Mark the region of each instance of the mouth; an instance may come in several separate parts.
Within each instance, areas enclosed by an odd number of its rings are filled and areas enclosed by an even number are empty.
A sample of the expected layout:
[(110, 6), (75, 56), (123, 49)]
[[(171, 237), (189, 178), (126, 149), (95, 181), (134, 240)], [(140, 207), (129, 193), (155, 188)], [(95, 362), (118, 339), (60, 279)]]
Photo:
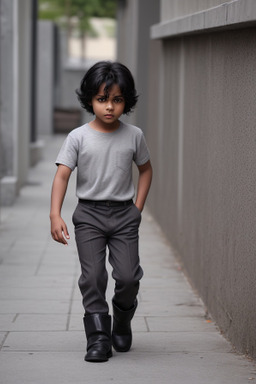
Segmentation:
[(115, 116), (111, 114), (105, 114), (107, 115), (103, 115), (107, 118), (113, 118)]

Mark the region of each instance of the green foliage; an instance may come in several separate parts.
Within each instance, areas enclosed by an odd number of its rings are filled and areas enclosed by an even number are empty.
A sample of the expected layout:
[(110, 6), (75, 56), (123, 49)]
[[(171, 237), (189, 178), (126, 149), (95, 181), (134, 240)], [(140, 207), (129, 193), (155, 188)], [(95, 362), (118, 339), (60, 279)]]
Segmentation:
[(45, 19), (57, 21), (60, 17), (64, 15), (65, 13), (62, 7), (59, 6), (59, 1), (57, 0), (55, 1), (39, 0), (39, 8), (38, 17), (41, 19)]
[[(116, 14), (117, 0), (39, 0), (39, 6), (38, 17), (41, 19), (46, 19), (54, 21), (59, 25), (66, 28), (68, 32), (68, 39), (75, 34), (81, 38), (82, 57), (85, 57), (84, 38), (86, 36), (97, 37), (97, 32), (90, 23), (90, 18), (95, 17), (115, 18)], [(111, 33), (110, 29), (108, 32)]]
[(81, 28), (86, 28), (86, 18), (87, 20), (91, 17), (105, 17), (116, 18), (116, 12), (117, 0), (39, 0), (39, 18), (44, 19), (48, 19), (52, 20), (57, 21), (62, 17), (68, 16), (77, 16), (79, 20), (83, 20), (81, 23)]
[(39, 0), (39, 19), (46, 19), (54, 21), (63, 26), (69, 28), (69, 20), (73, 17), (77, 17), (78, 23), (77, 27), (82, 38), (85, 32), (96, 36), (96, 33), (93, 29), (90, 23), (90, 17), (106, 17), (115, 18), (116, 12), (117, 0)]
[(100, 6), (97, 14), (94, 15), (97, 17), (103, 17), (116, 18), (116, 12), (117, 4), (117, 0), (99, 0)]

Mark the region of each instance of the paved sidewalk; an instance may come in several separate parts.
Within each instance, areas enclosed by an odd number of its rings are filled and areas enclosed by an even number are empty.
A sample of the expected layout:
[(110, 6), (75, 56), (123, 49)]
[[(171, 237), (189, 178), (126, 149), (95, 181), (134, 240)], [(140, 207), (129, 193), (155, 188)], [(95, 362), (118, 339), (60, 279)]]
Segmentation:
[[(23, 188), (13, 208), (1, 208), (0, 244), (0, 384), (78, 384), (82, 383), (151, 384), (179, 383), (184, 384), (240, 384), (256, 382), (255, 364), (244, 357), (234, 353), (230, 344), (220, 335), (213, 322), (206, 319), (202, 303), (189, 286), (159, 228), (146, 209), (144, 213), (140, 232), (141, 246), (141, 260), (145, 274), (141, 284), (139, 299), (139, 307), (133, 322), (134, 338), (132, 350), (127, 353), (114, 353), (109, 362), (100, 364), (85, 363), (83, 359), (86, 345), (82, 322), (83, 313), (80, 294), (77, 285), (79, 269), (71, 221), (71, 216), (76, 204), (74, 195), (75, 175), (72, 176), (63, 211), (71, 236), (70, 246), (65, 247), (52, 241), (49, 232), (49, 204), (51, 183), (55, 172), (54, 159), (63, 140), (62, 136), (46, 139), (45, 159), (30, 172), (28, 185)], [(110, 277), (108, 297), (112, 297), (113, 283)]]

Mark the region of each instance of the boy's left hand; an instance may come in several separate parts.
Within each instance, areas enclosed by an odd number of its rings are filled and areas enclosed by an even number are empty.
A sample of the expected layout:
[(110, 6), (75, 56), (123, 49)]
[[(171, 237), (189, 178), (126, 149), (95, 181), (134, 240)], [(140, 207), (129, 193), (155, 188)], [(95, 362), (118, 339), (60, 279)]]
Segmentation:
[(68, 244), (66, 239), (70, 239), (70, 238), (67, 227), (63, 219), (59, 216), (58, 217), (52, 218), (51, 219), (51, 230), (52, 238), (56, 241), (65, 245), (69, 245)]

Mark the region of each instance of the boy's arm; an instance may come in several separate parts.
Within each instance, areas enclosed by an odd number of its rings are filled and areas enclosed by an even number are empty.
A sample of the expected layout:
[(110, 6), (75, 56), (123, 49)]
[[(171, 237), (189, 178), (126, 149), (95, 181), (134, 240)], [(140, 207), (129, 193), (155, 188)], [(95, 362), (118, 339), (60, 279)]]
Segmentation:
[(51, 219), (51, 230), (52, 238), (56, 241), (66, 245), (68, 244), (66, 240), (70, 238), (67, 227), (65, 223), (61, 217), (61, 210), (64, 199), (66, 192), (69, 180), (72, 170), (66, 166), (62, 165), (59, 165), (52, 185), (51, 202), (50, 221)]
[(152, 167), (150, 161), (148, 161), (148, 162), (140, 166), (138, 166), (139, 174), (138, 184), (137, 191), (137, 195), (135, 204), (140, 211), (142, 212), (150, 187), (152, 178), (152, 172), (153, 174)]

